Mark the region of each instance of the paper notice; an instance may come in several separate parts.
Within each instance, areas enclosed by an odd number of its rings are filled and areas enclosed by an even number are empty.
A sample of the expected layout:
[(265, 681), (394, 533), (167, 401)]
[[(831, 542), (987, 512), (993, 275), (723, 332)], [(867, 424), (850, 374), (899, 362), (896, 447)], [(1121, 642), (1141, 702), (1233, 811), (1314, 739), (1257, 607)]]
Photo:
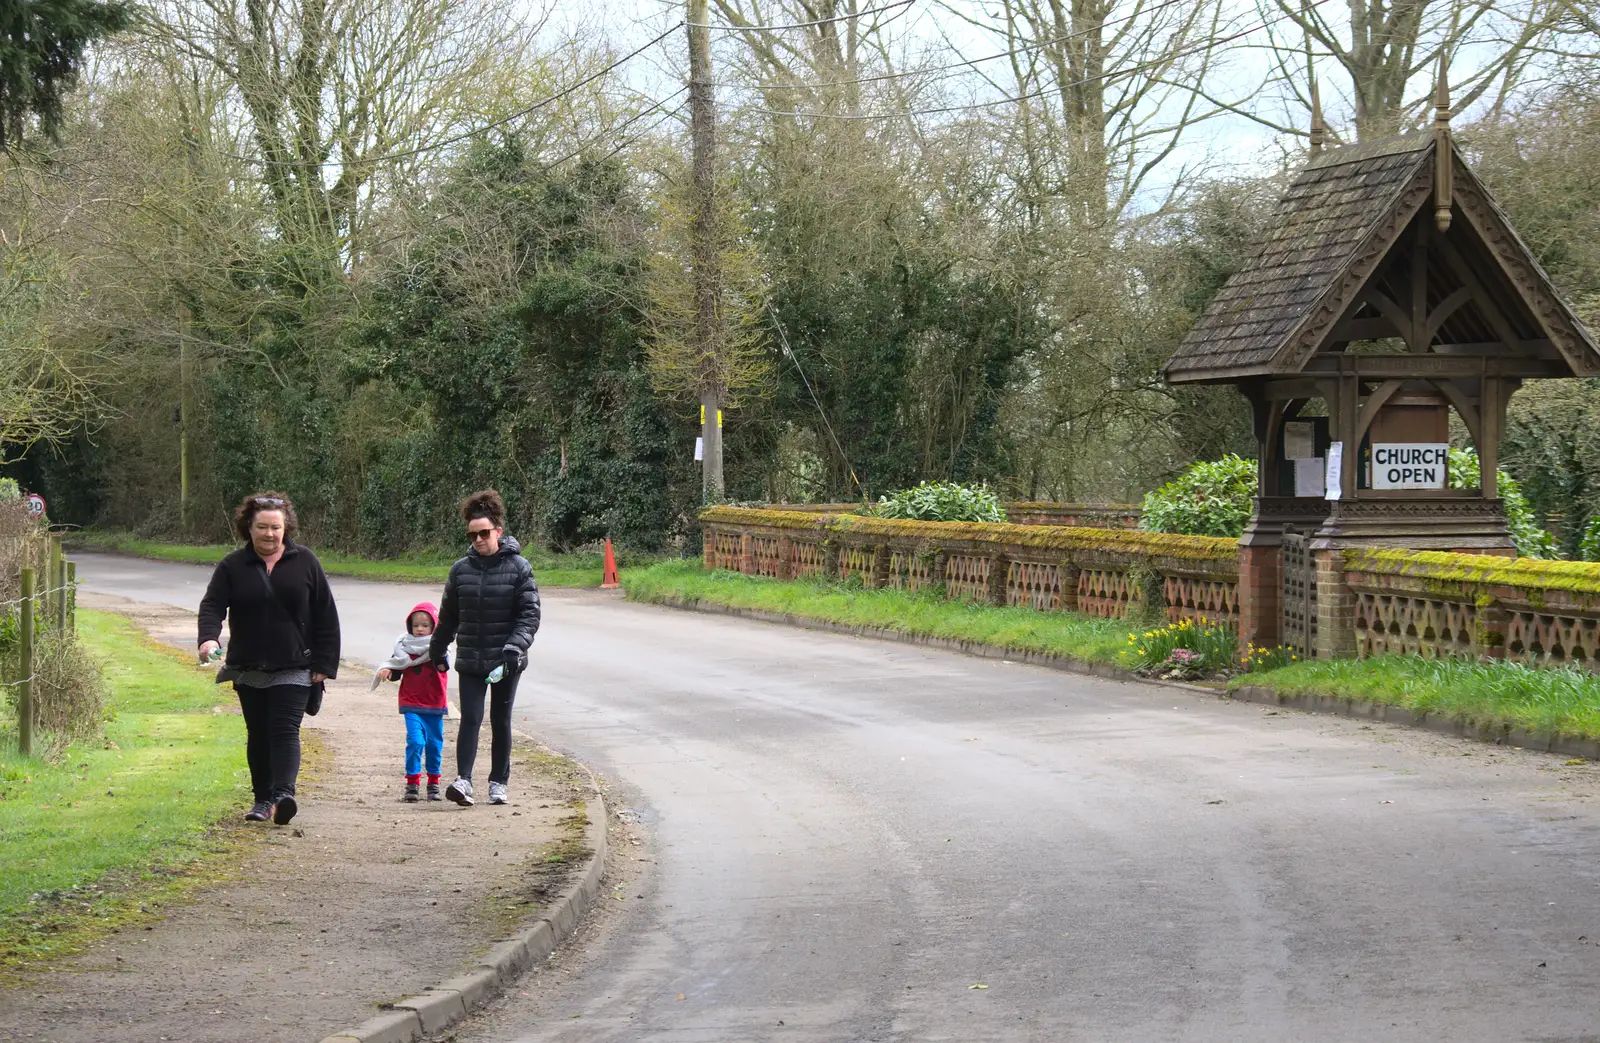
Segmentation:
[(1325, 462), (1320, 456), (1307, 459), (1294, 459), (1294, 495), (1298, 497), (1320, 497), (1324, 494)]
[(1310, 422), (1287, 422), (1284, 427), (1284, 458), (1290, 460), (1305, 460), (1313, 458), (1315, 454), (1314, 424)]
[(695, 442), (694, 461), (703, 461), (704, 455), (703, 436), (697, 436)]
[(1342, 474), (1342, 442), (1336, 441), (1329, 445), (1326, 467), (1326, 489), (1325, 498), (1329, 500), (1338, 500), (1341, 496)]

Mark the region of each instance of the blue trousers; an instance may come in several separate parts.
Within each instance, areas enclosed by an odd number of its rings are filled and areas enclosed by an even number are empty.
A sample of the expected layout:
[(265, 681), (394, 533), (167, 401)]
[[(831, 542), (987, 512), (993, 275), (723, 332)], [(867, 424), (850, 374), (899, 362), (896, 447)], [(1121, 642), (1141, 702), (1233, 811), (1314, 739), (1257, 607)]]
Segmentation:
[(439, 775), (441, 770), (443, 745), (443, 715), (407, 712), (403, 714), (406, 723), (407, 739), (405, 763), (406, 776), (422, 775), (426, 754), (426, 772), (430, 775)]

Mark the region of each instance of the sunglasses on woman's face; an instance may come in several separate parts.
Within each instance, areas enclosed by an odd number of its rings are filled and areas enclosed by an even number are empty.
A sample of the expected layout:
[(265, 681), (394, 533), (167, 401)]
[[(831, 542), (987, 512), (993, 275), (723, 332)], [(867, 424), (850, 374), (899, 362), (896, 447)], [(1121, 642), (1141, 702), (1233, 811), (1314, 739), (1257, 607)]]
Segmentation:
[(468, 535), (470, 540), (475, 541), (491, 537), (494, 531), (493, 527), (480, 529), (468, 529)]

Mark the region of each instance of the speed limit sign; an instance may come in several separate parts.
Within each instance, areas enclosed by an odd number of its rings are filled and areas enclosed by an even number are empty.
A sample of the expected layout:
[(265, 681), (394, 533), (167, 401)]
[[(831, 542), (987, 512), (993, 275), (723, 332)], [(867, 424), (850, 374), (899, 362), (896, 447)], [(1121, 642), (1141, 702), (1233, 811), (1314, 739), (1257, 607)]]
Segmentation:
[(25, 500), (31, 517), (40, 517), (44, 515), (46, 510), (46, 502), (44, 498), (36, 493), (28, 493), (25, 498)]

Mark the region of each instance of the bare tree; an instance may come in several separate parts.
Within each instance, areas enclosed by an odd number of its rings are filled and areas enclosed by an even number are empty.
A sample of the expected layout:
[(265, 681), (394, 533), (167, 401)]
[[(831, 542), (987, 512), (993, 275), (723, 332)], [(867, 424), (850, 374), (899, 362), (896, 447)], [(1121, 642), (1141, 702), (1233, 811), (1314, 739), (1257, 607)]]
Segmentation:
[(296, 262), (308, 279), (326, 278), (365, 250), (363, 220), (370, 217), (372, 196), (418, 176), (419, 168), (481, 124), (514, 113), (525, 82), (537, 82), (535, 37), (540, 21), (516, 17), (515, 9), (486, 0), (164, 0), (148, 42), (156, 54), (194, 76), (220, 75), (229, 86), (228, 138), (240, 138), (273, 204), (278, 232), (298, 254)]
[(1260, 105), (1238, 110), (1282, 133), (1308, 133), (1312, 70), (1319, 68), (1334, 88), (1332, 99), (1324, 89), (1322, 100), (1348, 113), (1350, 131), (1342, 136), (1359, 141), (1394, 134), (1420, 125), (1426, 117), (1441, 57), (1449, 63), (1453, 106), (1459, 112), (1487, 99), (1493, 112), (1502, 112), (1527, 74), (1547, 51), (1551, 36), (1569, 0), (1351, 0), (1346, 8), (1303, 0), (1260, 0), (1270, 55), (1288, 116), (1282, 120), (1269, 118)]

